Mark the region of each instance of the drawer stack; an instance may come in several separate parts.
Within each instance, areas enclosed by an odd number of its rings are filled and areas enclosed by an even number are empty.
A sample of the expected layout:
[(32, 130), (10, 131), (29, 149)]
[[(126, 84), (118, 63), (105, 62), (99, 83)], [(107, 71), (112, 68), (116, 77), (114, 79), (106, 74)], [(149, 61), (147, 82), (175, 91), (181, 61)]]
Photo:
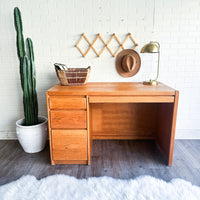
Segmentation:
[(51, 158), (52, 164), (88, 164), (88, 144), (87, 121), (87, 105), (85, 97), (79, 97), (57, 96), (48, 96), (48, 98), (49, 126), (50, 147), (51, 151)]

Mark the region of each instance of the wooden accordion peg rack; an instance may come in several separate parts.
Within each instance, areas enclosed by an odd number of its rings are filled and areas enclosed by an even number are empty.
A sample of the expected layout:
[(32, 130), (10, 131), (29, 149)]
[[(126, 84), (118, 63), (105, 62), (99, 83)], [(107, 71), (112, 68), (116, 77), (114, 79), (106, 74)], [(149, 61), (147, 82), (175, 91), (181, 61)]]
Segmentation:
[[(79, 50), (83, 57), (85, 57), (91, 49), (93, 50), (98, 57), (100, 57), (102, 53), (103, 53), (106, 48), (114, 58), (115, 57), (119, 51), (121, 49), (125, 49), (123, 45), (124, 45), (128, 38), (130, 38), (134, 45), (133, 50), (138, 46), (138, 45), (132, 36), (131, 33), (128, 33), (126, 37), (122, 43), (120, 41), (114, 32), (111, 37), (106, 44), (105, 40), (102, 38), (101, 34), (97, 34), (96, 38), (94, 39), (92, 43), (90, 42), (84, 33), (83, 33), (80, 38), (77, 44), (76, 45), (77, 49)], [(100, 52), (98, 53), (96, 49), (95, 49), (93, 45), (94, 45), (98, 38), (103, 42), (104, 46)], [(84, 39), (85, 39), (88, 44), (89, 44), (89, 48), (87, 49), (85, 53), (83, 52), (79, 46), (79, 45), (83, 38)], [(113, 39), (115, 39), (119, 45), (118, 49), (114, 52), (111, 50), (109, 46), (108, 46)]]

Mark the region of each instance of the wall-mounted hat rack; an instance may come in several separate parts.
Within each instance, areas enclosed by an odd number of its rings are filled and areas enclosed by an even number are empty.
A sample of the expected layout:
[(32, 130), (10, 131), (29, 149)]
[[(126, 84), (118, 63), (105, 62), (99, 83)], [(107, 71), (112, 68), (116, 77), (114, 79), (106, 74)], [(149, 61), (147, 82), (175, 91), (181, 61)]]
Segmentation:
[[(87, 55), (91, 48), (99, 58), (101, 55), (104, 51), (107, 47), (107, 49), (113, 57), (115, 57), (119, 51), (121, 49), (125, 49), (123, 45), (124, 45), (128, 38), (132, 41), (134, 45), (133, 50), (138, 46), (138, 45), (132, 36), (131, 33), (128, 33), (126, 37), (122, 43), (119, 40), (115, 33), (113, 33), (111, 37), (106, 44), (105, 40), (102, 38), (101, 34), (97, 34), (97, 35), (91, 44), (91, 42), (90, 42), (84, 33), (83, 33), (80, 38), (76, 46), (84, 58)], [(94, 45), (98, 38), (103, 42), (104, 46), (100, 52), (98, 53), (96, 49), (95, 50)], [(79, 46), (80, 43), (82, 39), (85, 39), (88, 44), (89, 44), (89, 48), (87, 49), (85, 53), (83, 52)], [(115, 39), (119, 45), (118, 49), (114, 52), (110, 49), (109, 45), (110, 43), (113, 39)]]

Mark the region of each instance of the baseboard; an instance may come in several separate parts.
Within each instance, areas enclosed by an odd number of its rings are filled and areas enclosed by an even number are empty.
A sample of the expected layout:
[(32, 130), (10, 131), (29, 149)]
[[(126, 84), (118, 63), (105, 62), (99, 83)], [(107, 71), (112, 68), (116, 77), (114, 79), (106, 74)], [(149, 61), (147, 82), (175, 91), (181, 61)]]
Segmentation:
[(200, 139), (200, 129), (187, 129), (189, 130), (185, 129), (178, 129), (176, 130), (175, 139)]
[(16, 132), (14, 131), (0, 131), (0, 140), (17, 140)]
[[(200, 129), (196, 129), (192, 130), (188, 129), (189, 130), (181, 129), (177, 129), (176, 132), (175, 139), (200, 139)], [(17, 139), (16, 132), (14, 131), (0, 131), (0, 140), (15, 140)]]

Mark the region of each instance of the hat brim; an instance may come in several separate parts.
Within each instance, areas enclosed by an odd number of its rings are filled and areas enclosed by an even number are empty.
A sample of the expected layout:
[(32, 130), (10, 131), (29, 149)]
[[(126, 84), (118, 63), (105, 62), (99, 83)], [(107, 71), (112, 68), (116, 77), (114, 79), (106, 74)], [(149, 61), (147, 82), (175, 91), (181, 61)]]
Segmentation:
[[(124, 77), (131, 77), (135, 75), (139, 71), (141, 64), (141, 60), (139, 55), (135, 50), (129, 49), (127, 49), (122, 51), (117, 55), (116, 62), (116, 68), (119, 74)], [(136, 62), (135, 66), (133, 70), (129, 72), (125, 72), (122, 67), (122, 60), (125, 55), (128, 55), (126, 54), (131, 54), (136, 60)]]

